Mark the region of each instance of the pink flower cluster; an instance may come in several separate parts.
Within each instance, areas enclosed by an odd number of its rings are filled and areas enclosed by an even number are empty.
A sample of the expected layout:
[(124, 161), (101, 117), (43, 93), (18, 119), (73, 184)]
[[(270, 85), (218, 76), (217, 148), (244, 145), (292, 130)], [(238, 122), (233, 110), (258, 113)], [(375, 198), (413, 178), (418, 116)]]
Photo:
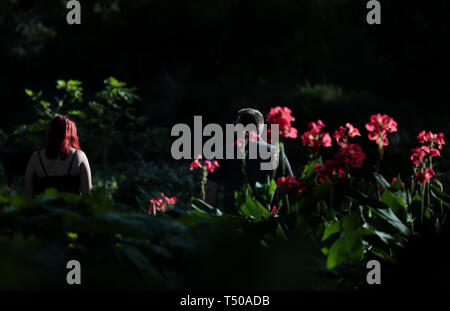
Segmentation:
[(443, 133), (435, 134), (430, 131), (423, 130), (418, 134), (417, 138), (419, 142), (422, 146), (412, 149), (411, 161), (415, 167), (416, 179), (418, 184), (423, 184), (428, 183), (431, 178), (436, 174), (432, 167), (432, 157), (441, 157), (440, 151), (445, 143)]
[(216, 168), (220, 167), (220, 166), (216, 160), (212, 161), (207, 160), (205, 161), (204, 162), (203, 167), (200, 161), (202, 159), (202, 155), (198, 155), (191, 164), (190, 166), (190, 170), (194, 170), (198, 168), (202, 168), (206, 169), (209, 173), (213, 173), (214, 172)]
[(334, 175), (340, 179), (345, 178), (347, 169), (360, 168), (363, 166), (366, 156), (359, 145), (355, 144), (349, 144), (342, 148), (335, 154), (334, 159), (326, 161), (324, 165), (319, 163), (315, 166), (314, 172), (318, 173), (317, 178), (317, 182), (320, 184), (325, 181), (330, 180)]
[[(291, 115), (292, 111), (287, 107), (283, 107), (277, 106), (279, 107), (271, 108), (266, 117), (266, 121), (270, 124), (278, 124), (279, 126), (281, 136), (287, 138), (297, 138), (297, 132), (298, 132), (296, 128), (292, 127), (291, 122), (295, 121), (295, 118)], [(268, 133), (268, 137), (270, 137), (270, 127)]]
[(431, 168), (427, 168), (423, 169), (420, 169), (420, 170), (416, 172), (416, 179), (418, 184), (425, 184), (435, 175), (435, 171)]
[(429, 144), (431, 148), (433, 148), (437, 146), (439, 150), (442, 150), (442, 145), (446, 144), (445, 143), (444, 139), (444, 135), (443, 133), (435, 134), (431, 132), (432, 131), (427, 132), (424, 130), (418, 134), (417, 138), (420, 144)]
[(378, 113), (371, 116), (369, 122), (365, 126), (369, 133), (368, 135), (369, 139), (376, 142), (380, 147), (387, 146), (389, 143), (387, 136), (388, 132), (389, 133), (397, 132), (397, 122), (392, 118), (387, 115), (386, 114), (382, 115)]
[(160, 193), (161, 197), (158, 197), (150, 199), (149, 211), (149, 215), (152, 215), (153, 211), (154, 208), (156, 212), (157, 211), (162, 212), (166, 212), (168, 209), (168, 205), (173, 205), (177, 203), (177, 199), (174, 195), (173, 197), (168, 197), (163, 194), (165, 193)]
[(431, 150), (429, 146), (419, 146), (421, 147), (414, 148), (410, 151), (412, 152), (411, 159), (412, 163), (416, 166), (420, 166), (424, 161), (426, 157), (439, 157), (440, 155), (440, 151), (436, 149), (432, 149)]
[(321, 164), (319, 163), (315, 165), (314, 172), (318, 173), (317, 174), (317, 180), (318, 184), (320, 184), (331, 179), (333, 177), (331, 176), (336, 176), (341, 179), (346, 177), (346, 173), (341, 162), (337, 160), (330, 160), (325, 162), (325, 164)]
[(278, 178), (277, 182), (277, 186), (280, 190), (282, 192), (288, 194), (296, 195), (305, 192), (307, 188), (306, 185), (307, 184), (305, 180), (301, 179), (296, 179), (295, 177), (291, 176), (285, 176), (287, 177), (282, 177)]
[(357, 136), (361, 136), (359, 130), (349, 123), (346, 123), (346, 127), (340, 126), (338, 130), (333, 133), (333, 136), (336, 140), (337, 144), (341, 146), (341, 147), (345, 147), (348, 145), (349, 139), (349, 138), (353, 138)]
[(357, 144), (350, 144), (345, 147), (340, 149), (336, 154), (335, 157), (337, 161), (339, 161), (345, 165), (350, 168), (361, 168), (363, 165), (366, 157), (361, 147)]
[(332, 140), (329, 132), (322, 132), (323, 128), (326, 126), (320, 119), (316, 122), (311, 122), (308, 124), (309, 130), (303, 133), (301, 137), (303, 145), (312, 148), (315, 153), (322, 147), (332, 147)]

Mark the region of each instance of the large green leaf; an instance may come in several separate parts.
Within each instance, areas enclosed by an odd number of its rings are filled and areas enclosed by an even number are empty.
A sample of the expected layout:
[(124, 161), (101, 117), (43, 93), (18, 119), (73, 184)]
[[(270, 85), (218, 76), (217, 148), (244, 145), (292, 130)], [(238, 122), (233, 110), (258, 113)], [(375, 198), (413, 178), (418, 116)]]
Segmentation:
[(216, 216), (222, 216), (223, 214), (221, 210), (217, 208), (200, 199), (196, 198), (192, 198), (191, 206), (196, 210), (200, 211), (201, 212)]
[(327, 261), (327, 268), (331, 269), (343, 263), (352, 263), (364, 259), (364, 251), (362, 235), (362, 229), (358, 229), (352, 231), (342, 232), (340, 236), (333, 244), (329, 250)]
[(374, 208), (370, 206), (368, 206), (369, 209), (380, 217), (403, 234), (405, 235), (409, 235), (411, 233), (409, 229), (393, 212), (391, 208), (382, 206), (377, 206), (377, 208)]
[(373, 174), (376, 180), (379, 184), (382, 187), (386, 190), (390, 188), (391, 186), (389, 182), (387, 182), (385, 178), (380, 174), (374, 172)]
[(357, 212), (353, 212), (352, 214), (345, 216), (342, 222), (342, 230), (346, 232), (357, 230), (361, 227), (361, 223), (359, 213)]
[(340, 232), (341, 228), (341, 226), (340, 222), (336, 222), (327, 226), (322, 237), (322, 241), (324, 241), (326, 240), (332, 235)]
[(382, 196), (381, 201), (391, 208), (395, 215), (401, 219), (405, 219), (405, 217), (407, 209), (407, 204), (405, 198), (397, 195), (388, 190), (385, 190)]
[(260, 222), (269, 219), (271, 214), (270, 213), (267, 208), (266, 208), (257, 200), (252, 196), (248, 195), (246, 195), (243, 200), (243, 202), (239, 205), (238, 206), (238, 210), (239, 214), (248, 217), (254, 221), (255, 222)]
[(447, 207), (449, 207), (450, 209), (450, 196), (443, 192), (442, 192), (440, 188), (435, 185), (431, 184), (430, 183), (431, 193), (433, 196), (434, 197)]

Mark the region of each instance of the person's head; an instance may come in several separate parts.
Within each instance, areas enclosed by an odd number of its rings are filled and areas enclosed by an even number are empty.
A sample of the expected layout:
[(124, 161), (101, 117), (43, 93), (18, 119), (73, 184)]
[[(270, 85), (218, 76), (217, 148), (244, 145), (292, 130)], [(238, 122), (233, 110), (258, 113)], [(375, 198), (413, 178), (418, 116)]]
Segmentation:
[(56, 159), (58, 156), (62, 159), (66, 159), (68, 155), (71, 148), (76, 148), (74, 149), (80, 150), (79, 143), (76, 126), (74, 121), (67, 117), (62, 115), (58, 115), (51, 121), (49, 130), (48, 130), (46, 143), (45, 146), (45, 150), (46, 156), (50, 159)]
[(255, 124), (258, 130), (258, 134), (261, 134), (263, 130), (264, 126), (264, 118), (261, 112), (255, 109), (250, 108), (246, 108), (238, 111), (238, 115), (236, 120), (236, 124), (242, 124), (244, 127), (250, 124)]

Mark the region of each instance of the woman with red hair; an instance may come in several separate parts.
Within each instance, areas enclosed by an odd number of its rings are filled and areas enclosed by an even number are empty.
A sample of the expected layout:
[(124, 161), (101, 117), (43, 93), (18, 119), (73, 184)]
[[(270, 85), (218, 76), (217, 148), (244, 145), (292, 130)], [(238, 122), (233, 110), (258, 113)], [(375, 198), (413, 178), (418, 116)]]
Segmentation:
[(25, 192), (26, 196), (31, 198), (49, 188), (55, 188), (61, 192), (70, 192), (78, 194), (87, 194), (92, 189), (91, 174), (89, 163), (85, 153), (80, 149), (75, 122), (66, 116), (58, 115), (51, 122), (44, 148), (33, 153), (27, 166), (25, 178)]

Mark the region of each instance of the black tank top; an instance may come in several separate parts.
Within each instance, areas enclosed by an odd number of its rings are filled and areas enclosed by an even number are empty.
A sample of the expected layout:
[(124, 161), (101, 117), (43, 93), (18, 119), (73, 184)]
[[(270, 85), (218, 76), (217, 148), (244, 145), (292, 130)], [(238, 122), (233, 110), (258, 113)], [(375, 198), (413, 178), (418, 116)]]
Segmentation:
[(38, 151), (40, 163), (43, 170), (45, 176), (41, 177), (35, 177), (34, 188), (35, 186), (35, 194), (37, 195), (43, 192), (48, 188), (54, 188), (61, 192), (68, 192), (78, 194), (80, 194), (80, 176), (71, 176), (70, 174), (73, 164), (75, 156), (77, 151), (74, 152), (69, 168), (67, 175), (59, 176), (48, 176), (40, 154), (40, 151)]

